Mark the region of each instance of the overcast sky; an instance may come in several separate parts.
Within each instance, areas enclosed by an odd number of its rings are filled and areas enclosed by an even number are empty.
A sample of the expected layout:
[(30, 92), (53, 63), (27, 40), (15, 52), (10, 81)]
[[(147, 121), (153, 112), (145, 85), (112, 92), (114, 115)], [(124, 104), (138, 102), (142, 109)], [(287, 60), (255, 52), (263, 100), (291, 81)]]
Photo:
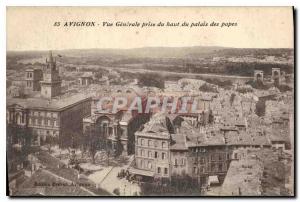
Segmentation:
[[(218, 46), (244, 48), (293, 48), (293, 13), (291, 7), (250, 7), (246, 8), (230, 7), (226, 8), (222, 7), (193, 7), (172, 8), (160, 7), (139, 8), (135, 7), (131, 8), (72, 7), (7, 7), (7, 50), (40, 50), (102, 48), (132, 48), (154, 46), (174, 47), (193, 46)], [(105, 21), (114, 23), (118, 21), (127, 22), (147, 22), (151, 21), (156, 23), (169, 21), (181, 23), (185, 21), (191, 23), (202, 22), (206, 21), (209, 25), (212, 21), (219, 22), (236, 22), (237, 26), (228, 28), (212, 27), (154, 27), (150, 28), (106, 27), (99, 26), (93, 27), (56, 27), (52, 25), (57, 21), (62, 23), (70, 21), (94, 21), (100, 25)]]

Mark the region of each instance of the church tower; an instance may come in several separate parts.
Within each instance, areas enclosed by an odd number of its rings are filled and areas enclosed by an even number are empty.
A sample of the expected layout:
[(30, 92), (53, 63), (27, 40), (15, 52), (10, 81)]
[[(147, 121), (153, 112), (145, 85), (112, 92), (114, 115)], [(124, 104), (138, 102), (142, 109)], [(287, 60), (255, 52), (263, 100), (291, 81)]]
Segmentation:
[(41, 93), (43, 97), (48, 98), (52, 98), (56, 96), (60, 95), (61, 91), (61, 80), (59, 75), (59, 71), (56, 65), (56, 59), (55, 61), (52, 55), (52, 51), (49, 51), (49, 55), (47, 60), (46, 58), (46, 65), (43, 69), (43, 81), (41, 81)]

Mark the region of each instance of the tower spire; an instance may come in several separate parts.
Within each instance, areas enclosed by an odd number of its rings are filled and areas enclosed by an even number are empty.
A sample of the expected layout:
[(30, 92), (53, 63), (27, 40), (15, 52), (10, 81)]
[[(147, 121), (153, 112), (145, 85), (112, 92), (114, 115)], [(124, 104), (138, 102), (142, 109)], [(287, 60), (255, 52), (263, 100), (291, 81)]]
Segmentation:
[(52, 62), (53, 62), (52, 50), (50, 50), (49, 53), (49, 61)]

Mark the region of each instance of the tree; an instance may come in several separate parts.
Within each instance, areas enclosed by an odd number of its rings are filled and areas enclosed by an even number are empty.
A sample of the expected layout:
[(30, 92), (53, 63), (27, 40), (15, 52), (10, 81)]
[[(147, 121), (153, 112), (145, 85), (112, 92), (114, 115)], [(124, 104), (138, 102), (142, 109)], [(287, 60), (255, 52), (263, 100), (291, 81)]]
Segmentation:
[(221, 87), (226, 89), (230, 89), (230, 86), (231, 88), (233, 84), (231, 80), (227, 80), (223, 81), (219, 79), (215, 78), (213, 79), (209, 78), (204, 80), (207, 81), (205, 82), (212, 84), (217, 85)]
[(201, 86), (200, 86), (199, 90), (205, 92), (212, 92), (216, 93), (219, 91), (212, 85), (210, 85), (206, 83), (204, 84)]
[(213, 124), (214, 120), (214, 116), (213, 115), (212, 110), (209, 110), (209, 115), (208, 122), (209, 124)]
[(94, 77), (97, 79), (101, 79), (103, 75), (103, 73), (99, 71), (95, 73)]
[(53, 146), (54, 142), (54, 137), (52, 135), (48, 135), (47, 134), (45, 143), (49, 153), (51, 152), (51, 147)]
[(253, 92), (253, 89), (250, 87), (239, 87), (235, 90), (238, 92), (244, 94), (249, 92)]
[(119, 196), (120, 194), (120, 189), (119, 188), (115, 188), (113, 191), (113, 193)]
[(278, 87), (280, 91), (281, 92), (292, 91), (292, 88), (287, 85), (279, 85)]
[[(8, 168), (9, 170), (13, 170), (15, 169), (17, 164), (21, 163), (25, 163), (27, 160), (27, 156), (32, 152), (31, 143), (32, 134), (32, 130), (28, 128), (24, 128), (13, 124), (7, 124), (6, 126), (7, 140), (6, 138), (7, 144)], [(19, 147), (15, 147), (16, 144)]]
[(147, 74), (142, 74), (139, 79), (138, 84), (140, 86), (156, 87), (162, 89), (164, 89), (165, 85), (164, 82), (164, 78), (158, 74), (150, 73), (145, 73)]
[(120, 132), (118, 133), (116, 138), (117, 140), (116, 144), (115, 157), (120, 156), (122, 154), (123, 150), (123, 146), (121, 140), (122, 130), (124, 129), (121, 129), (118, 125), (118, 130), (116, 130)]
[(250, 80), (245, 83), (245, 84), (249, 85), (253, 88), (257, 89), (266, 90), (270, 87), (266, 85), (260, 80), (254, 81), (255, 80)]
[(265, 115), (265, 112), (266, 104), (265, 100), (261, 99), (256, 103), (256, 109), (255, 111), (257, 115), (261, 117)]
[(230, 99), (230, 105), (232, 106), (233, 103), (236, 96), (235, 93), (232, 93)]
[(95, 155), (97, 152), (99, 145), (99, 139), (96, 134), (95, 131), (95, 129), (91, 126), (86, 128), (85, 137), (86, 143), (86, 147), (89, 153), (91, 158), (92, 158), (92, 163), (95, 164)]

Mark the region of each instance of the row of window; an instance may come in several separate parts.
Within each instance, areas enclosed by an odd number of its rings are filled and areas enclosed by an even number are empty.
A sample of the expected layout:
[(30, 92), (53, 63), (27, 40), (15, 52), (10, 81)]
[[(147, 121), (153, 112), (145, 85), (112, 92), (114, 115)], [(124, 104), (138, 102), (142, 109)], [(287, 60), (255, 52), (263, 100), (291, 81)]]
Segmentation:
[[(210, 159), (212, 161), (222, 161), (226, 160), (226, 156), (228, 160), (229, 158), (230, 160), (230, 154), (223, 154), (219, 153), (221, 154), (211, 154)], [(206, 158), (202, 156), (203, 157), (197, 157), (193, 158), (193, 160), (194, 164), (195, 164), (199, 163), (204, 164), (206, 160)]]
[[(154, 147), (156, 148), (159, 147), (159, 141), (155, 140), (149, 140), (141, 138), (138, 138), (137, 141), (137, 145), (143, 146)], [(161, 143), (161, 148), (168, 148), (168, 146), (167, 142), (163, 141)]]
[(38, 120), (38, 118), (34, 119), (35, 118), (29, 118), (29, 123), (30, 125), (34, 125), (49, 126), (58, 126), (57, 122), (55, 119), (54, 121), (47, 119), (43, 119), (39, 118)]
[(33, 137), (37, 138), (37, 135), (45, 139), (46, 137), (50, 135), (53, 136), (58, 136), (59, 132), (58, 131), (46, 130), (35, 130), (34, 134), (37, 134)]
[(37, 116), (46, 117), (44, 116), (49, 117), (57, 118), (57, 113), (47, 112), (41, 112), (35, 111), (31, 111), (29, 114), (32, 116)]
[(10, 122), (14, 121), (14, 119), (17, 123), (18, 124), (24, 124), (25, 122), (25, 115), (22, 113), (21, 112), (17, 113), (13, 114), (15, 113), (11, 113), (7, 112), (6, 115), (7, 121)]
[(137, 154), (141, 157), (155, 158), (156, 159), (161, 158), (163, 160), (167, 159), (168, 156), (166, 152), (151, 151), (147, 150), (149, 151), (142, 149), (138, 149), (137, 152)]
[(185, 166), (186, 164), (186, 159), (184, 158), (179, 159), (175, 158), (173, 164), (175, 166)]
[[(210, 172), (220, 172), (224, 171), (223, 169), (223, 165), (222, 163), (218, 164), (216, 164), (212, 163), (210, 167)], [(202, 167), (193, 167), (193, 174), (200, 174), (205, 172), (206, 170), (204, 166), (200, 166)]]
[(152, 170), (152, 162), (150, 161), (146, 161), (141, 159), (141, 160), (138, 161), (138, 166), (137, 164), (138, 168)]
[(157, 167), (157, 172), (158, 174), (162, 174), (162, 170), (163, 170), (163, 174), (166, 175), (168, 174), (168, 168), (165, 168)]
[(31, 81), (27, 81), (27, 87), (31, 87), (32, 86), (32, 82)]
[(194, 164), (199, 164), (197, 163), (204, 164), (205, 162), (205, 157), (199, 157), (194, 159)]
[(27, 78), (32, 78), (33, 76), (34, 75), (30, 72), (27, 72)]
[(196, 147), (198, 148), (192, 148), (192, 151), (198, 153), (199, 152), (200, 153), (204, 153), (208, 151), (204, 148), (200, 148)]
[[(222, 161), (226, 160), (226, 154), (211, 154), (211, 161)], [(227, 153), (227, 159), (231, 158), (230, 157), (229, 153), (228, 155)]]

